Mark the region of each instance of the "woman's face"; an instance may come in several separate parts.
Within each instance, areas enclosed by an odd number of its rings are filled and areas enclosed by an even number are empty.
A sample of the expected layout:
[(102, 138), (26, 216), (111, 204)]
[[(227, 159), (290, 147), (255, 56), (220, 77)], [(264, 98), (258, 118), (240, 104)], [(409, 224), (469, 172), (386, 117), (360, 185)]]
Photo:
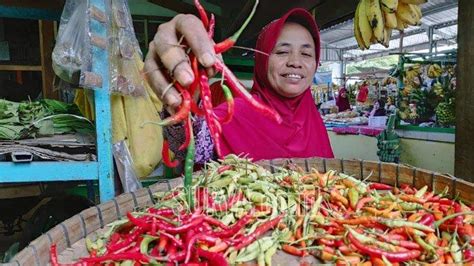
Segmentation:
[(288, 21), (283, 28), (274, 48), (269, 57), (267, 77), (273, 89), (282, 96), (290, 98), (295, 97), (303, 93), (312, 83), (313, 77), (316, 70), (315, 45), (312, 36), (308, 30), (299, 24)]
[(348, 97), (347, 96), (346, 91), (342, 91), (341, 93), (341, 97), (344, 98)]

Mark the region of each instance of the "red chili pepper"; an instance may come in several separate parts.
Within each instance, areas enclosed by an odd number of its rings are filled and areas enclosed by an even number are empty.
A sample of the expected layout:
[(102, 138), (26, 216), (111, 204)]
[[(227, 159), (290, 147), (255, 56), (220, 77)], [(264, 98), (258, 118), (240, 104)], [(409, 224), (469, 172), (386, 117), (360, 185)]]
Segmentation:
[(201, 224), (204, 220), (204, 216), (200, 215), (183, 225), (176, 227), (170, 226), (163, 223), (158, 223), (158, 228), (172, 234), (178, 234), (184, 232), (185, 232), (196, 227)]
[(232, 47), (236, 42), (239, 37), (243, 31), (247, 26), (252, 18), (256, 10), (257, 4), (258, 6), (258, 1), (256, 1), (250, 14), (242, 25), (236, 33), (235, 33), (230, 37), (221, 42), (216, 44), (214, 47), (215, 51), (217, 54), (222, 53), (226, 51)]
[(465, 249), (463, 252), (463, 256), (464, 262), (470, 262), (474, 261), (474, 250), (472, 249)]
[(366, 204), (373, 201), (374, 199), (371, 197), (365, 197), (361, 199), (357, 202), (355, 209), (355, 211), (358, 211)]
[(193, 130), (192, 126), (192, 122), (190, 116), (188, 116), (188, 120), (187, 118), (184, 124), (185, 132), (185, 141), (178, 149), (178, 150), (182, 150), (186, 149), (189, 145), (191, 138), (191, 131)]
[(420, 224), (426, 225), (428, 226), (432, 226), (434, 224), (435, 220), (434, 215), (429, 213), (427, 213), (422, 216), (422, 218), (417, 222)]
[(211, 40), (214, 36), (215, 26), (215, 17), (213, 13), (211, 13), (209, 25), (208, 30), (208, 36)]
[(224, 166), (220, 166), (217, 171), (218, 173), (219, 174), (220, 174), (228, 170), (230, 170), (234, 167), (231, 165), (222, 165)]
[(350, 242), (362, 253), (368, 255), (372, 257), (380, 257), (385, 256), (389, 261), (394, 262), (402, 262), (417, 259), (421, 254), (420, 250), (416, 250), (397, 252), (389, 252), (379, 249), (375, 247), (366, 245), (360, 242), (349, 232), (348, 237)]
[(247, 246), (256, 240), (262, 235), (264, 234), (271, 229), (275, 227), (276, 227), (279, 222), (284, 216), (285, 215), (284, 213), (271, 220), (266, 222), (258, 227), (257, 228), (254, 232), (250, 234), (236, 240), (237, 245), (233, 246), (234, 250), (239, 250)]
[(252, 96), (243, 86), (238, 80), (235, 76), (227, 67), (224, 63), (219, 60), (216, 60), (215, 67), (218, 71), (222, 72), (229, 87), (233, 92), (239, 96), (248, 103), (261, 113), (266, 116), (280, 124), (283, 121), (280, 115), (273, 109), (261, 103)]
[(183, 244), (181, 240), (166, 232), (162, 231), (159, 232), (160, 237), (164, 237), (168, 240), (169, 240), (176, 246), (182, 248), (183, 246)]
[(228, 226), (223, 223), (219, 220), (209, 216), (205, 216), (204, 219), (205, 221), (211, 225), (221, 228), (223, 230), (228, 230), (229, 228)]
[(226, 99), (227, 107), (227, 111), (226, 115), (222, 118), (220, 118), (216, 116), (220, 123), (225, 124), (230, 122), (234, 114), (234, 101), (231, 90), (230, 91), (229, 87), (224, 84), (222, 84), (222, 89), (224, 93)]
[(197, 251), (198, 256), (207, 260), (209, 266), (224, 266), (229, 265), (227, 261), (224, 256), (220, 253), (216, 252), (212, 252), (204, 250), (200, 248), (198, 248)]
[(302, 257), (306, 254), (305, 253), (304, 251), (297, 248), (293, 246), (286, 244), (285, 244), (281, 246), (282, 250), (292, 255)]
[(99, 263), (107, 261), (126, 260), (130, 260), (137, 261), (143, 263), (150, 263), (150, 257), (144, 254), (142, 254), (138, 252), (133, 253), (131, 252), (121, 252), (123, 253), (111, 254), (107, 254), (99, 257), (87, 258), (82, 258), (81, 260), (82, 262), (91, 263)]
[(59, 266), (59, 264), (57, 254), (57, 248), (55, 244), (52, 244), (50, 248), (50, 257), (51, 265), (54, 266)]
[[(131, 222), (137, 226), (147, 231), (148, 231), (151, 229), (152, 225), (146, 221), (146, 217), (142, 218), (138, 218), (133, 216), (130, 212), (127, 212), (127, 217), (129, 220)], [(157, 223), (155, 224), (158, 224), (158, 220)]]
[(198, 240), (200, 241), (209, 243), (215, 245), (219, 240), (220, 242), (220, 238), (206, 234), (207, 233), (202, 233), (194, 235), (193, 235), (189, 241), (186, 245), (186, 256), (184, 262), (187, 263), (190, 261), (194, 245)]
[(179, 161), (175, 159), (176, 160), (171, 161), (170, 158), (169, 147), (169, 143), (167, 140), (163, 140), (162, 154), (163, 162), (167, 167), (172, 168), (173, 168), (179, 165)]
[(243, 199), (244, 196), (242, 192), (240, 191), (235, 194), (229, 197), (228, 198), (226, 202), (216, 204), (216, 203), (213, 204), (209, 207), (217, 211), (226, 211), (230, 209), (234, 204)]
[[(175, 214), (174, 210), (170, 208), (164, 208), (158, 209), (151, 207), (148, 210), (149, 213), (152, 214), (163, 216), (171, 216)], [(175, 196), (180, 193), (178, 192), (180, 191), (172, 191), (174, 192), (166, 196), (168, 197), (171, 195)], [(177, 192), (179, 193), (176, 193)]]
[(373, 183), (369, 184), (369, 189), (382, 190), (392, 190), (393, 188), (393, 186), (381, 183)]
[(191, 110), (191, 97), (188, 91), (181, 86), (178, 82), (175, 82), (175, 86), (181, 94), (183, 99), (181, 105), (180, 109), (174, 114), (157, 123), (158, 125), (165, 126), (175, 125), (188, 118), (190, 110)]
[(253, 217), (253, 213), (248, 213), (233, 225), (226, 230), (219, 231), (210, 233), (214, 236), (221, 238), (225, 238), (230, 237), (235, 235), (251, 221)]
[(216, 152), (219, 158), (222, 158), (222, 155), (220, 143), (220, 135), (218, 125), (218, 121), (215, 119), (211, 99), (211, 92), (209, 86), (208, 79), (207, 75), (204, 70), (201, 70), (200, 76), (201, 94), (202, 92), (201, 98), (203, 103), (207, 125), (211, 134)]
[(107, 253), (111, 253), (115, 251), (120, 250), (128, 246), (137, 240), (139, 236), (145, 232), (146, 232), (146, 230), (142, 228), (136, 228), (132, 233), (128, 234), (126, 238), (119, 242), (111, 244), (112, 243), (108, 243), (106, 247), (107, 249)]
[(200, 17), (205, 29), (208, 29), (209, 25), (209, 20), (208, 18), (205, 10), (199, 1), (200, 0), (194, 0), (194, 3), (199, 13)]

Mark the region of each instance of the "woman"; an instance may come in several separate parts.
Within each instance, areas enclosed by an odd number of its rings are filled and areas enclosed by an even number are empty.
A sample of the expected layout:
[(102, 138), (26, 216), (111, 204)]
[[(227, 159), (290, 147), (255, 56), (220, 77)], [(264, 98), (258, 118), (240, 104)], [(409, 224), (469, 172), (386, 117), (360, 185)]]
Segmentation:
[(348, 96), (347, 94), (347, 90), (345, 88), (341, 88), (339, 91), (338, 96), (336, 102), (336, 104), (338, 108), (338, 112), (343, 112), (351, 109)]
[(385, 102), (381, 99), (380, 99), (376, 101), (370, 114), (370, 116), (386, 116)]
[[(293, 9), (281, 18), (270, 23), (260, 32), (256, 49), (268, 54), (257, 53), (255, 57), (254, 82), (251, 92), (255, 98), (276, 110), (284, 121), (279, 124), (263, 116), (240, 98), (235, 98), (235, 113), (231, 122), (223, 125), (220, 141), (223, 154), (246, 154), (255, 160), (279, 158), (306, 157), (317, 156), (331, 158), (333, 154), (325, 127), (313, 101), (310, 90), (310, 86), (319, 61), (320, 53), (319, 31), (313, 18), (305, 9)], [(157, 60), (183, 85), (189, 85), (193, 80), (192, 72), (183, 50), (178, 46), (169, 46), (177, 42), (176, 30), (182, 34), (202, 65), (206, 67), (212, 66), (215, 60), (220, 60), (215, 56), (212, 46), (204, 29), (194, 16), (178, 15), (168, 24), (160, 27), (150, 47), (145, 66), (150, 81), (166, 104), (172, 107), (179, 106), (180, 98), (175, 90), (171, 89), (163, 94), (163, 88), (167, 87), (168, 83), (160, 71), (154, 71), (158, 66)], [(199, 119), (194, 125), (196, 137), (196, 161), (203, 162), (212, 158), (212, 142), (205, 122)], [(217, 116), (224, 116), (227, 108), (225, 103), (213, 109)], [(177, 133), (184, 130), (175, 128), (168, 128), (168, 133), (179, 139)], [(213, 70), (208, 68), (208, 73), (212, 74)]]

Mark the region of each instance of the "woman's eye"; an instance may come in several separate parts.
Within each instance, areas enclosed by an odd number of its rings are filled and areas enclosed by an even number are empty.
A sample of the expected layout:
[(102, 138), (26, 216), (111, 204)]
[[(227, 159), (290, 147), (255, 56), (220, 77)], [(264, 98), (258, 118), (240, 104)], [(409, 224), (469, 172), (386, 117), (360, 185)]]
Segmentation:
[(288, 54), (288, 52), (286, 51), (276, 51), (275, 54), (280, 55)]
[(312, 54), (308, 53), (302, 53), (302, 55), (308, 57), (312, 57)]

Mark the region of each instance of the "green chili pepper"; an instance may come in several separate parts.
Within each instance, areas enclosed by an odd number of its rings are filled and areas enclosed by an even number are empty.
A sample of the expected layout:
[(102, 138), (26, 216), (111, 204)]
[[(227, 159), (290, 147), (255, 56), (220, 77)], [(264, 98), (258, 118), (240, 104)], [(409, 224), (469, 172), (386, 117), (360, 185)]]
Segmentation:
[(423, 209), (423, 206), (420, 204), (416, 203), (404, 202), (400, 202), (399, 204), (405, 212), (406, 211), (413, 211)]
[(247, 185), (251, 183), (252, 182), (254, 181), (250, 178), (246, 177), (241, 177), (237, 179), (237, 183), (243, 185)]
[(356, 189), (357, 189), (359, 193), (364, 194), (366, 193), (368, 188), (367, 184), (351, 176), (347, 175), (343, 173), (340, 173), (339, 176), (344, 179), (347, 179), (355, 183), (356, 185)]
[(273, 265), (272, 264), (272, 258), (273, 256), (276, 252), (278, 248), (278, 244), (276, 243), (275, 242), (265, 253), (265, 259), (264, 257), (265, 263), (269, 266)]
[(423, 231), (430, 232), (434, 232), (435, 230), (431, 227), (425, 225), (407, 221), (403, 220), (396, 220), (380, 219), (379, 222), (389, 227), (406, 227), (404, 226), (410, 227)]
[(245, 262), (250, 261), (255, 259), (262, 253), (269, 249), (274, 243), (275, 242), (272, 237), (264, 237), (254, 242), (250, 245), (245, 248), (242, 253), (239, 254), (236, 259), (235, 262)]
[(227, 176), (216, 180), (209, 184), (208, 185), (209, 188), (213, 188), (217, 189), (226, 187), (233, 182), (233, 178), (229, 176)]
[(455, 263), (461, 263), (463, 259), (463, 256), (461, 248), (458, 243), (456, 237), (457, 239), (457, 234), (453, 235), (450, 247), (450, 252), (453, 259)]
[(148, 254), (148, 250), (149, 244), (159, 238), (153, 236), (147, 235), (146, 234), (143, 238), (143, 239), (140, 244), (140, 252), (143, 254)]
[(420, 236), (416, 235), (415, 234), (414, 239), (421, 247), (427, 251), (432, 254), (436, 253), (436, 252), (435, 248), (423, 240)]
[[(189, 144), (187, 148), (187, 151), (185, 159), (184, 174), (184, 185), (186, 192), (188, 205), (192, 208), (194, 207), (194, 199), (193, 192), (191, 188), (192, 182), (192, 175), (194, 168), (195, 146), (195, 142), (194, 137), (193, 130), (190, 130), (190, 140)], [(190, 115), (189, 114), (188, 119), (189, 124), (192, 116)]]
[(415, 193), (415, 197), (420, 198), (424, 197), (423, 196), (426, 192), (428, 188), (426, 185), (423, 187)]
[(355, 187), (351, 187), (348, 191), (348, 194), (350, 205), (351, 206), (354, 211), (359, 200), (359, 193)]
[(264, 194), (257, 192), (252, 191), (250, 190), (246, 190), (245, 193), (246, 197), (251, 201), (255, 203), (262, 203), (266, 202), (267, 198)]

